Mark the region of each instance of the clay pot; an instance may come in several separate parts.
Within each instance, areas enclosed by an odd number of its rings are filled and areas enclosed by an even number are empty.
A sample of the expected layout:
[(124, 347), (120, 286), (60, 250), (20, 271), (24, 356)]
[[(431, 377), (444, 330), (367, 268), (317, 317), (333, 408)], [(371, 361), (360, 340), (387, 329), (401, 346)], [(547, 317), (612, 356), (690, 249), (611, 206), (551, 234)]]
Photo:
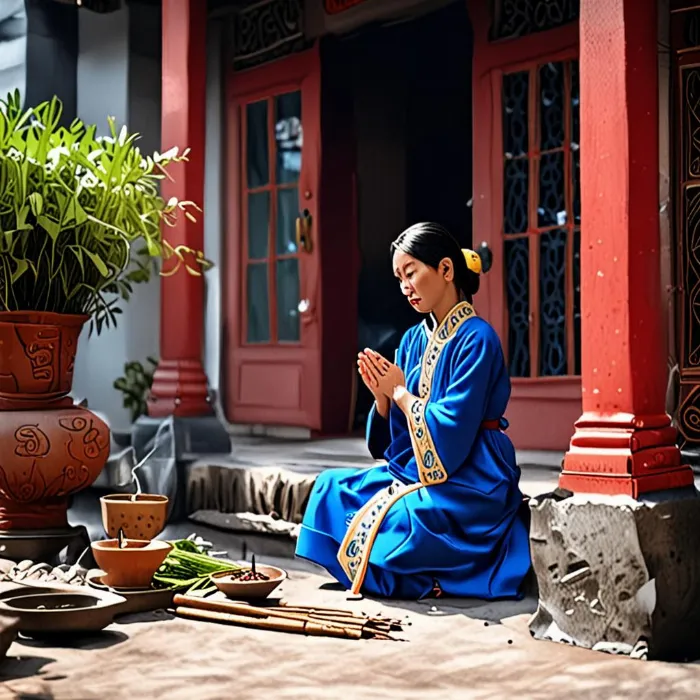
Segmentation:
[(37, 408), (44, 409), (50, 404), (71, 405), (72, 401), (67, 396), (72, 388), (74, 364), (80, 333), (89, 316), (60, 314), (45, 312), (0, 312), (0, 408)]
[(72, 388), (73, 370), (79, 335), (88, 317), (38, 312), (0, 312), (0, 530), (29, 530), (67, 528), (68, 496), (88, 487), (97, 479), (109, 456), (110, 438), (108, 426), (85, 408), (75, 406), (68, 395)]
[(172, 548), (168, 542), (161, 540), (139, 540), (127, 539), (123, 541), (124, 546), (120, 549), (118, 540), (112, 539), (91, 543), (92, 551), (96, 562), (99, 567), (106, 575), (103, 579), (103, 583), (113, 588), (123, 588), (144, 589), (150, 587), (153, 576), (161, 565)]
[(124, 537), (139, 540), (149, 540), (161, 533), (164, 528), (167, 515), (168, 497), (154, 494), (140, 494), (136, 496), (125, 494), (114, 494), (105, 496), (100, 499), (103, 525), (106, 533), (112, 538), (117, 538), (120, 529), (124, 529)]

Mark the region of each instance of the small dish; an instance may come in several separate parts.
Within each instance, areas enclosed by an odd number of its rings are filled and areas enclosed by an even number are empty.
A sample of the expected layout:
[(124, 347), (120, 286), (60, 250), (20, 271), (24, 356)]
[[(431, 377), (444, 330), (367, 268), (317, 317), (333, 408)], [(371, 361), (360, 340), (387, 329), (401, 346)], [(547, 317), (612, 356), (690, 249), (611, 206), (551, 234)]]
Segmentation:
[(93, 542), (91, 546), (95, 560), (99, 568), (105, 572), (104, 584), (112, 588), (135, 589), (145, 590), (150, 587), (153, 576), (165, 559), (172, 548), (171, 544), (162, 540), (124, 540), (121, 548), (117, 539)]
[(126, 602), (119, 611), (120, 615), (132, 614), (151, 611), (171, 608), (176, 589), (155, 589), (151, 587), (140, 589), (110, 587), (105, 582), (106, 575), (104, 571), (94, 569), (88, 572), (86, 579), (89, 586), (99, 591), (111, 592), (124, 597)]
[(287, 574), (284, 570), (268, 565), (256, 565), (256, 571), (269, 577), (269, 580), (240, 581), (230, 572), (223, 572), (212, 574), (211, 578), (216, 587), (229, 598), (238, 600), (265, 599), (287, 578)]

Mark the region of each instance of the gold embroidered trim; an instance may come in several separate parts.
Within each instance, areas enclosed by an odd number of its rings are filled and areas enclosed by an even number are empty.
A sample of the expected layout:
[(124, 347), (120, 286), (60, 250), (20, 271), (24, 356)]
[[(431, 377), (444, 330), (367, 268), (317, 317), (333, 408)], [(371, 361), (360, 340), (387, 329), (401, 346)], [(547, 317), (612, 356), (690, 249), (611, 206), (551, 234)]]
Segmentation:
[(412, 445), (417, 464), (419, 477), (421, 484), (426, 485), (440, 484), (447, 480), (447, 474), (442, 464), (425, 421), (425, 410), (426, 402), (420, 399), (415, 399), (411, 405), (408, 420)]
[(429, 341), (423, 356), (419, 388), (419, 396), (411, 405), (407, 418), (414, 452), (417, 464), (419, 477), (422, 484), (429, 485), (444, 483), (448, 477), (440, 459), (425, 419), (425, 409), (430, 397), (433, 378), (438, 361), (445, 346), (464, 322), (475, 316), (474, 308), (465, 301), (454, 307), (435, 331)]
[(474, 308), (464, 301), (454, 307), (431, 336), (423, 356), (419, 386), (419, 398), (414, 401), (409, 412), (408, 423), (421, 482), (407, 485), (396, 480), (373, 496), (368, 503), (355, 514), (347, 530), (338, 552), (337, 559), (351, 582), (351, 593), (359, 594), (365, 578), (371, 550), (380, 527), (388, 511), (398, 500), (422, 487), (442, 483), (447, 480), (447, 474), (441, 462), (429, 431), (425, 423), (425, 407), (429, 399), (434, 372), (443, 348), (465, 321), (475, 316)]
[(341, 566), (351, 582), (351, 591), (354, 595), (359, 593), (365, 578), (371, 550), (380, 527), (389, 509), (399, 500), (408, 494), (421, 488), (423, 484), (417, 483), (407, 485), (395, 480), (391, 485), (382, 489), (362, 508), (356, 513), (351, 522), (338, 552), (337, 558)]

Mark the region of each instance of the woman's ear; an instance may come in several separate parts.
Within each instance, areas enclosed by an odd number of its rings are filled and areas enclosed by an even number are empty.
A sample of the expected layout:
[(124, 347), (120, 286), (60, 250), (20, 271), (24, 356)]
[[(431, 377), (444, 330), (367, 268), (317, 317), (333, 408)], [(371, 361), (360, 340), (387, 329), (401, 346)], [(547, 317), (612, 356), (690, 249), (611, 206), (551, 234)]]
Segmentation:
[(447, 282), (451, 282), (454, 281), (454, 266), (452, 260), (448, 257), (444, 257), (440, 262), (438, 268), (439, 271)]

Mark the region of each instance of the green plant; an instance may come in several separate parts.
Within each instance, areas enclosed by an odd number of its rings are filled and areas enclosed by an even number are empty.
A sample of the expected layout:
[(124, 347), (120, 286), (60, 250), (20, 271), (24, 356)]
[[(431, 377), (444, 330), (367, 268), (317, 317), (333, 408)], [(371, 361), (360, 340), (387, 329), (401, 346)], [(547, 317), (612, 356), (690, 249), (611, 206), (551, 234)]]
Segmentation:
[(147, 402), (148, 394), (152, 386), (154, 373), (157, 366), (157, 360), (148, 356), (147, 361), (148, 368), (139, 362), (129, 362), (124, 364), (124, 375), (114, 381), (113, 387), (123, 394), (123, 407), (130, 411), (132, 423), (147, 412)]
[(166, 202), (159, 194), (159, 184), (170, 164), (187, 160), (187, 150), (179, 154), (177, 147), (163, 154), (143, 155), (136, 145), (138, 134), (128, 132), (125, 126), (118, 132), (114, 119), (109, 119), (110, 137), (96, 137), (96, 128), (75, 119), (68, 129), (59, 125), (63, 105), (57, 98), (23, 111), (18, 91), (0, 103), (0, 310), (31, 310), (90, 315), (92, 331), (116, 325), (116, 316), (121, 313), (120, 302), (129, 300), (135, 284), (147, 282), (163, 260), (160, 275), (171, 275), (184, 266), (189, 274), (198, 275), (210, 265), (199, 252), (183, 246), (172, 247), (162, 235), (162, 225), (175, 226), (179, 212), (194, 222), (193, 210), (200, 210), (194, 203), (173, 198)]

